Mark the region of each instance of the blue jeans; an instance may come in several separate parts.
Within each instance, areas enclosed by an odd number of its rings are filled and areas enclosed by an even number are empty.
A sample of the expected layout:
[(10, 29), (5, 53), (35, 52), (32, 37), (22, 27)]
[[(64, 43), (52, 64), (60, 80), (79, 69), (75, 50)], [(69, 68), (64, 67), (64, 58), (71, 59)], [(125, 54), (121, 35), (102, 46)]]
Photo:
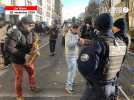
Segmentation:
[(66, 85), (71, 85), (72, 86), (74, 82), (75, 76), (76, 78), (77, 66), (77, 57), (66, 55), (66, 60), (68, 68), (68, 70), (67, 81), (65, 82), (67, 82)]

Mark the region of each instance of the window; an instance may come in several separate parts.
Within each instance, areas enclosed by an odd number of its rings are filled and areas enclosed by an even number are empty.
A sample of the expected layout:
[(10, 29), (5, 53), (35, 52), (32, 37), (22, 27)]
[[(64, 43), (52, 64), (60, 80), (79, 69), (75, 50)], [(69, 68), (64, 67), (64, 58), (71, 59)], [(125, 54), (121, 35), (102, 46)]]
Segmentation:
[(42, 5), (42, 0), (39, 0), (37, 1), (39, 5)]

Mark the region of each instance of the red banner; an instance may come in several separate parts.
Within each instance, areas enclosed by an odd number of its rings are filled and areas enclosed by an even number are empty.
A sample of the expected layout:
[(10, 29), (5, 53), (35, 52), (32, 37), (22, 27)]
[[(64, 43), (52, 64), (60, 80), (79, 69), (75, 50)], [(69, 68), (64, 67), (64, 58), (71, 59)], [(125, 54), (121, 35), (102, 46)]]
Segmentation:
[(37, 10), (37, 6), (5, 6), (5, 10)]

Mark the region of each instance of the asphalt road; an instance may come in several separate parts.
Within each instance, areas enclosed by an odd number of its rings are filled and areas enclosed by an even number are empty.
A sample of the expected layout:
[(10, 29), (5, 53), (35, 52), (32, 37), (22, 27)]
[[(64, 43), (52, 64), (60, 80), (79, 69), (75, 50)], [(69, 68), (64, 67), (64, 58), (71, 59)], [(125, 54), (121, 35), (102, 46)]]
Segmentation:
[[(31, 92), (29, 89), (27, 79), (27, 75), (28, 74), (24, 73), (23, 84), (23, 91), (25, 99), (26, 100), (79, 100), (80, 97), (85, 85), (85, 81), (84, 80), (79, 73), (78, 71), (74, 87), (75, 91), (72, 95), (67, 94), (64, 88), (67, 75), (67, 68), (64, 55), (64, 49), (61, 45), (61, 36), (57, 42), (56, 50), (56, 54), (54, 57), (50, 57), (49, 54), (49, 48), (48, 41), (48, 37), (42, 37), (41, 40), (42, 40), (42, 44), (46, 46), (40, 50), (41, 54), (39, 58), (38, 58), (35, 64), (36, 66), (36, 77), (38, 85), (42, 90), (41, 92), (36, 94)], [(15, 100), (14, 80), (15, 78), (12, 68), (13, 67), (11, 67), (6, 70), (4, 70), (0, 71), (0, 100)], [(126, 62), (126, 66), (122, 72), (121, 75), (120, 82), (127, 95), (133, 99), (130, 100), (134, 100), (133, 98), (134, 98), (134, 74), (132, 70), (134, 65), (134, 61), (133, 63), (134, 56), (128, 55), (127, 58)], [(122, 95), (121, 100), (125, 100)]]
[[(46, 46), (40, 50), (41, 54), (39, 58), (37, 60), (35, 64), (36, 66), (36, 77), (38, 85), (42, 90), (41, 92), (36, 94), (29, 91), (27, 79), (27, 75), (28, 74), (24, 73), (23, 84), (23, 90), (24, 96), (26, 100), (79, 100), (79, 98), (83, 89), (84, 85), (84, 79), (80, 76), (79, 72), (76, 79), (75, 86), (74, 85), (75, 90), (74, 94), (71, 95), (67, 94), (64, 88), (67, 75), (67, 68), (66, 63), (64, 57), (64, 47), (61, 46), (61, 40), (60, 38), (57, 42), (56, 50), (56, 54), (54, 57), (50, 57), (49, 55), (49, 51), (48, 38), (41, 38), (43, 46), (44, 45)], [(12, 67), (9, 68), (9, 69), (2, 71), (1, 70), (0, 79), (0, 100), (15, 100), (14, 80), (15, 78), (13, 70), (12, 72)]]

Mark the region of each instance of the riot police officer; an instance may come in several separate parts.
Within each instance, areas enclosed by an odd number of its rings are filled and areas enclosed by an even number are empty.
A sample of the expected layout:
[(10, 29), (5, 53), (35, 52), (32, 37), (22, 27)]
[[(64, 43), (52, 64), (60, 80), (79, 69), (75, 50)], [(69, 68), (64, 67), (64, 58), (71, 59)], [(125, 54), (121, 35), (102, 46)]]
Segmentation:
[(127, 49), (125, 44), (124, 41), (120, 40), (117, 40), (114, 36), (111, 30), (112, 30), (112, 27), (113, 23), (111, 15), (107, 13), (103, 13), (97, 17), (95, 23), (95, 27), (99, 32), (98, 36), (92, 40), (91, 39), (90, 44), (82, 49), (78, 59), (78, 68), (80, 72), (84, 77), (87, 81), (87, 83), (88, 83), (85, 91), (82, 97), (81, 96), (81, 100), (116, 100), (115, 95), (115, 91), (117, 74), (120, 70)]

